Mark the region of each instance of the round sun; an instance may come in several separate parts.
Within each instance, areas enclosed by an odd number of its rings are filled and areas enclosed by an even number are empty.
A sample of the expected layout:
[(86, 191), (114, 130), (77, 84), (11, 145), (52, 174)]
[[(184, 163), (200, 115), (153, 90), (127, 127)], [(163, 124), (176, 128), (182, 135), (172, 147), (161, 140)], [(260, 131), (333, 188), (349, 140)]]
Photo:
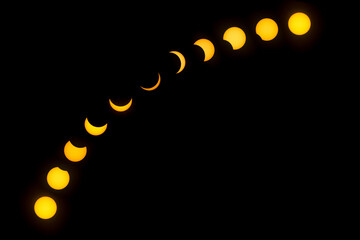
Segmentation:
[(296, 35), (303, 35), (307, 33), (310, 30), (311, 24), (310, 18), (304, 13), (300, 12), (297, 12), (290, 17), (288, 22), (288, 26), (291, 32)]
[(47, 181), (50, 187), (51, 187), (56, 190), (61, 190), (65, 188), (69, 183), (70, 179), (70, 175), (69, 175), (68, 171), (60, 169), (59, 167), (54, 167), (48, 172), (47, 177)]
[(55, 201), (51, 198), (46, 196), (42, 196), (44, 197), (41, 197), (36, 201), (34, 206), (34, 210), (37, 216), (42, 219), (48, 219), (52, 218), (55, 214), (57, 210), (57, 205)]

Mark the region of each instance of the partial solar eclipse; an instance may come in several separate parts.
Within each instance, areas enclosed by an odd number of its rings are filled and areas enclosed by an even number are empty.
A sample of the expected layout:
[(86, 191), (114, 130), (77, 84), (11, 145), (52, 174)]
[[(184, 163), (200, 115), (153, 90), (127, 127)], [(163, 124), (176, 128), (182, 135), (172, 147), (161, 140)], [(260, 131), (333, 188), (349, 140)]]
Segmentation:
[(224, 32), (223, 39), (224, 40), (230, 43), (233, 49), (233, 50), (237, 50), (243, 47), (246, 41), (246, 37), (245, 32), (240, 28), (236, 27), (232, 27), (228, 29)]
[(256, 26), (256, 34), (260, 36), (260, 38), (264, 41), (270, 41), (274, 39), (277, 36), (278, 32), (278, 27), (277, 23), (273, 20), (269, 18), (264, 18), (259, 21)]
[(82, 147), (77, 147), (72, 144), (71, 141), (68, 141), (65, 146), (64, 149), (64, 153), (67, 159), (73, 162), (78, 162), (84, 159), (87, 153), (87, 148), (86, 146)]
[(70, 179), (70, 175), (69, 175), (68, 171), (60, 169), (59, 167), (54, 167), (48, 172), (47, 177), (47, 181), (50, 187), (56, 190), (61, 190), (65, 188), (69, 183)]
[(117, 105), (112, 102), (110, 98), (109, 101), (109, 103), (112, 109), (118, 112), (124, 112), (126, 111), (131, 107), (132, 103), (132, 97), (129, 102), (127, 104), (123, 105)]
[(193, 44), (197, 46), (198, 46), (203, 50), (205, 55), (204, 60), (204, 62), (208, 61), (213, 57), (215, 52), (215, 48), (213, 44), (210, 40), (206, 39), (199, 39)]
[(158, 88), (159, 84), (160, 86), (161, 78), (160, 73), (158, 73), (158, 80), (156, 84), (152, 87), (146, 88), (142, 86), (141, 87), (142, 89), (148, 91), (152, 91)]
[(177, 73), (175, 74), (178, 74), (183, 71), (184, 67), (185, 69), (186, 62), (185, 57), (180, 52), (176, 51), (170, 51), (170, 53), (174, 54), (179, 58), (180, 62), (180, 67)]
[[(252, 26), (252, 31), (247, 31), (248, 36), (241, 28), (233, 26), (227, 29), (222, 36), (224, 41), (228, 42), (234, 51), (242, 48), (247, 41), (247, 36), (250, 40), (256, 37), (255, 32), (262, 40), (256, 39), (266, 45), (263, 41), (271, 41), (276, 38), (279, 32), (278, 24), (272, 19), (268, 18), (264, 18), (257, 22), (254, 34), (254, 26)], [(52, 197), (39, 195), (37, 200), (32, 202), (28, 205), (31, 209), (33, 203), (34, 205), (33, 209), (36, 215), (41, 219), (49, 219), (55, 216), (58, 208), (56, 202)], [(302, 12), (295, 12), (288, 20), (288, 27), (291, 33), (295, 35), (303, 35), (309, 32), (312, 24), (309, 16)], [(52, 189), (57, 190), (61, 190), (67, 187), (70, 181), (70, 176), (69, 172), (58, 167), (54, 167), (47, 172), (46, 180), (53, 193)], [(65, 145), (63, 149), (65, 157), (72, 162), (80, 162), (87, 156), (87, 146), (77, 147), (69, 140)], [(204, 38), (196, 40), (193, 44), (201, 48), (204, 54), (204, 63), (210, 60), (214, 57), (215, 51), (215, 46), (210, 40)], [(87, 133), (94, 136), (102, 135), (107, 130), (108, 122), (102, 126), (93, 126), (87, 117), (84, 122), (84, 126)], [(176, 55), (180, 61), (180, 65), (176, 74), (182, 73), (187, 63), (191, 68), (191, 59), (188, 59), (188, 64), (183, 54), (178, 51), (170, 51), (169, 53)], [(132, 98), (124, 105), (115, 105), (110, 98), (109, 103), (111, 109), (117, 112), (126, 112), (133, 104)], [(158, 71), (158, 78), (156, 83), (150, 83), (148, 87), (139, 86), (146, 91), (153, 91), (157, 89), (161, 82), (161, 77)], [(285, 28), (287, 33), (291, 35), (287, 29), (285, 20), (284, 24), (280, 24), (280, 29)], [(152, 77), (151, 81), (155, 81), (157, 75), (153, 74)], [(137, 90), (143, 93), (137, 84)], [(54, 198), (60, 202), (61, 198)], [(166, 73), (163, 77), (167, 78)], [(227, 47), (231, 52), (229, 45)], [(228, 43), (221, 42), (225, 45)], [(299, 37), (300, 41), (303, 37)], [(318, 23), (314, 22), (315, 26)], [(215, 60), (218, 60), (216, 56)], [(220, 57), (221, 55), (216, 54)]]
[(89, 122), (88, 118), (86, 118), (84, 124), (84, 126), (87, 132), (92, 135), (94, 136), (98, 136), (102, 134), (106, 131), (107, 127), (107, 124), (103, 125), (104, 126), (97, 127), (93, 125)]

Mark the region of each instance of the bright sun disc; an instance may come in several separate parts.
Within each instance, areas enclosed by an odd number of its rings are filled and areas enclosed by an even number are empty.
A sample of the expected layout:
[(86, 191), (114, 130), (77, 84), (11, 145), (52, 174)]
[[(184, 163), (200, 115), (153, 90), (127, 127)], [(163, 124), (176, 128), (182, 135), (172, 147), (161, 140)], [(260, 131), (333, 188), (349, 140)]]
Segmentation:
[(307, 33), (310, 29), (311, 25), (311, 23), (310, 19), (305, 13), (299, 12), (294, 14), (289, 18), (288, 25), (288, 26), (291, 32), (296, 35), (303, 35)]
[(35, 202), (34, 209), (34, 210), (37, 216), (42, 219), (48, 219), (52, 218), (55, 214), (57, 210), (57, 205), (55, 201), (51, 198), (46, 196), (42, 197), (41, 197)]
[(65, 188), (68, 184), (70, 180), (70, 176), (68, 172), (59, 168), (60, 167), (54, 167), (48, 172), (47, 179), (49, 186), (56, 190), (61, 190)]

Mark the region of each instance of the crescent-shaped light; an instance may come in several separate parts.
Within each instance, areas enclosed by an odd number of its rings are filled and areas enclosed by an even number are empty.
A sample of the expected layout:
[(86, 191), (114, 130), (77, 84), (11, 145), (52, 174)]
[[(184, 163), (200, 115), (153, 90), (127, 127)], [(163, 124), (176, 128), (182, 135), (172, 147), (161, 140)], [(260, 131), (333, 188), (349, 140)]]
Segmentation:
[(152, 91), (156, 89), (160, 85), (161, 79), (160, 73), (158, 73), (158, 81), (157, 82), (153, 87), (147, 88), (141, 86), (142, 89), (148, 91)]
[(112, 99), (109, 99), (109, 103), (112, 109), (118, 112), (122, 112), (126, 111), (131, 107), (132, 103), (132, 97), (129, 102), (126, 104), (122, 106), (116, 105), (110, 100)]
[(245, 32), (240, 28), (236, 27), (232, 27), (228, 29), (227, 29), (224, 34), (222, 39), (230, 43), (233, 49), (233, 50), (237, 50), (244, 46), (244, 45), (246, 41), (246, 37)]
[(204, 62), (208, 61), (213, 57), (215, 52), (215, 48), (213, 44), (210, 40), (206, 39), (199, 39), (193, 44), (199, 46), (203, 50), (205, 55)]
[(107, 124), (103, 125), (104, 126), (97, 127), (93, 125), (89, 122), (88, 118), (86, 118), (84, 124), (86, 131), (90, 134), (94, 136), (98, 136), (102, 134), (106, 131), (107, 127)]
[(185, 57), (180, 52), (176, 51), (170, 51), (170, 53), (174, 54), (179, 58), (180, 62), (180, 67), (177, 73), (176, 74), (180, 73), (185, 68), (186, 62)]
[(77, 147), (72, 144), (71, 141), (68, 141), (65, 145), (64, 149), (64, 153), (67, 159), (73, 162), (78, 162), (84, 159), (87, 153), (87, 148), (86, 146), (79, 148), (81, 147)]

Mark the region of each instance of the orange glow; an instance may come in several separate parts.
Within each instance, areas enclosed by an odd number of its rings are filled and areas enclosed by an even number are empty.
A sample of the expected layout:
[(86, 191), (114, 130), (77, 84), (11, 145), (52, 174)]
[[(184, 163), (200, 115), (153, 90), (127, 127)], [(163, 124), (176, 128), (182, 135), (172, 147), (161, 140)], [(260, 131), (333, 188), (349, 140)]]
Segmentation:
[(215, 48), (213, 44), (210, 40), (206, 39), (199, 39), (193, 44), (199, 46), (203, 50), (205, 55), (204, 62), (208, 61), (213, 57), (215, 52)]
[(81, 148), (75, 146), (69, 141), (68, 141), (65, 146), (64, 149), (64, 153), (67, 159), (73, 162), (78, 162), (84, 159), (87, 153), (87, 148), (86, 146)]
[(107, 124), (103, 125), (104, 126), (97, 127), (91, 124), (88, 120), (88, 118), (86, 118), (85, 121), (84, 125), (87, 132), (92, 135), (94, 136), (98, 136), (102, 134), (106, 131), (107, 127)]
[(142, 89), (148, 91), (152, 91), (156, 89), (157, 89), (160, 84), (161, 79), (160, 74), (159, 72), (158, 75), (158, 81), (157, 82), (153, 87), (147, 88), (141, 86)]
[(246, 37), (245, 32), (241, 29), (237, 27), (232, 27), (228, 29), (224, 32), (223, 39), (224, 40), (230, 43), (233, 49), (233, 50), (237, 50), (244, 46), (244, 45), (246, 41)]
[(310, 29), (311, 25), (311, 21), (309, 17), (304, 13), (300, 12), (293, 14), (290, 18), (288, 22), (288, 26), (291, 32), (296, 35), (303, 35), (307, 33)]
[(277, 36), (278, 32), (278, 27), (275, 21), (269, 18), (264, 18), (259, 21), (256, 26), (256, 34), (260, 36), (263, 41), (270, 41), (274, 39)]
[(179, 58), (180, 62), (180, 67), (177, 73), (176, 74), (180, 73), (185, 68), (186, 62), (185, 57), (180, 52), (176, 51), (170, 51), (170, 53), (174, 54)]
[(122, 112), (126, 111), (131, 107), (132, 103), (132, 99), (130, 99), (130, 100), (127, 104), (122, 106), (116, 105), (110, 100), (112, 99), (109, 99), (109, 103), (112, 109), (118, 112)]
[(35, 202), (34, 207), (35, 214), (40, 218), (43, 219), (49, 219), (53, 217), (57, 211), (57, 205), (55, 201), (51, 198), (46, 196), (40, 198)]
[(70, 175), (69, 175), (68, 171), (63, 170), (58, 167), (54, 167), (48, 172), (47, 177), (47, 181), (50, 187), (51, 187), (56, 190), (61, 190), (65, 188), (69, 183), (70, 179)]

